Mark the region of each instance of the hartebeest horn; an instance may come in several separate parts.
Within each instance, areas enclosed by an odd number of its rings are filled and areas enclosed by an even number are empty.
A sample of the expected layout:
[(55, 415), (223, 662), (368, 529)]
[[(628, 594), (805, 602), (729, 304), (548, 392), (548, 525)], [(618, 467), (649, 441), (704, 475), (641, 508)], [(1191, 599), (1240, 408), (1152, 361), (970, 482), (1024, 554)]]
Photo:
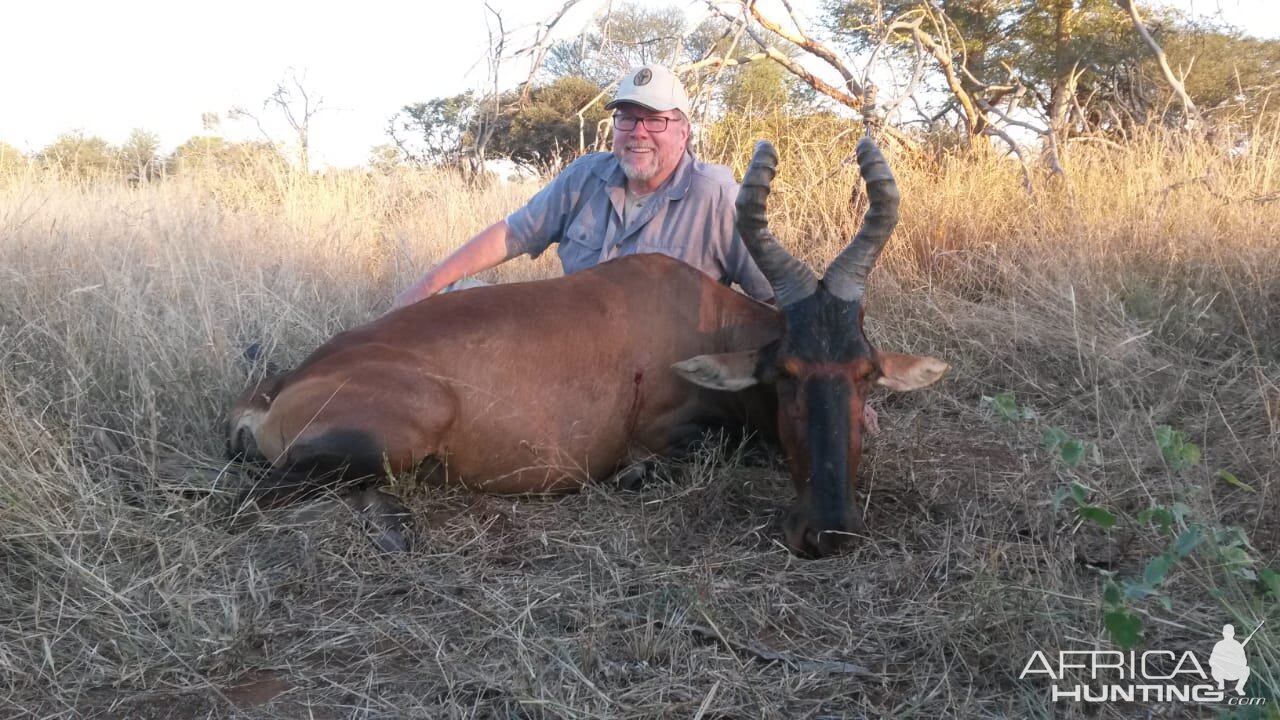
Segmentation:
[(847, 248), (832, 262), (823, 279), (824, 286), (833, 295), (845, 301), (861, 301), (867, 278), (887, 240), (897, 223), (900, 197), (893, 175), (881, 152), (869, 138), (862, 138), (857, 147), (857, 158), (862, 178), (866, 184), (870, 204), (861, 227)]
[(768, 228), (766, 205), (771, 183), (776, 174), (778, 157), (771, 143), (763, 140), (757, 142), (736, 201), (738, 229), (752, 257), (772, 286), (778, 306), (785, 307), (812, 295), (817, 288), (817, 277), (807, 266), (788, 253), (777, 241)]

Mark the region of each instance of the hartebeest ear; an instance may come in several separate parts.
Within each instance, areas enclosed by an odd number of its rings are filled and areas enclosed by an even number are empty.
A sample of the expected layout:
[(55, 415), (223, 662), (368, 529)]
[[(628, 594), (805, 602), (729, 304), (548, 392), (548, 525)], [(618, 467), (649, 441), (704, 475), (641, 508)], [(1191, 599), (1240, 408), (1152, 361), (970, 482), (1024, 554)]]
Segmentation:
[(936, 358), (888, 352), (876, 352), (876, 361), (881, 373), (875, 383), (896, 391), (910, 391), (926, 387), (939, 379), (949, 369), (949, 365)]
[(759, 352), (759, 349), (730, 353), (701, 355), (673, 364), (672, 368), (682, 377), (697, 385), (712, 389), (728, 391), (737, 391), (756, 385), (758, 380), (755, 374)]

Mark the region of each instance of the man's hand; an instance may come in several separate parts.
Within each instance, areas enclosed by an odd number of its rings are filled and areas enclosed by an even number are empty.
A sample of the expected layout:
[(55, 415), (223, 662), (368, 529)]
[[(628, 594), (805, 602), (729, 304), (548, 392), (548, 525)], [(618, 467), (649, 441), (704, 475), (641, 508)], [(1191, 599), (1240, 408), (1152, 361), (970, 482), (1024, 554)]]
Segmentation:
[(392, 303), (391, 310), (397, 309), (412, 304), (429, 296), (436, 293), (431, 289), (434, 281), (434, 273), (428, 273), (396, 296)]

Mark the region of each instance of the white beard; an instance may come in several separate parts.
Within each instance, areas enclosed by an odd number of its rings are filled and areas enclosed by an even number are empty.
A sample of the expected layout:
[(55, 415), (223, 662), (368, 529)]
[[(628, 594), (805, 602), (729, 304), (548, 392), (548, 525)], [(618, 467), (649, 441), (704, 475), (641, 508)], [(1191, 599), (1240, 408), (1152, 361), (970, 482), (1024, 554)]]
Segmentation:
[(660, 167), (658, 155), (656, 149), (647, 158), (636, 164), (625, 152), (620, 156), (619, 160), (625, 175), (630, 180), (638, 182), (647, 182), (656, 176)]

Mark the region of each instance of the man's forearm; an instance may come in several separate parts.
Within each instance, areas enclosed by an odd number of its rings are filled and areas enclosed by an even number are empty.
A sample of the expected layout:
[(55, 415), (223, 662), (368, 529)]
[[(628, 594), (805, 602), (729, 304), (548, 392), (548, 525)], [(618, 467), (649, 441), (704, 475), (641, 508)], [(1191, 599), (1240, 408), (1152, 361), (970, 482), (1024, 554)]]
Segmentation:
[(395, 299), (393, 308), (402, 307), (434, 294), (456, 281), (499, 265), (512, 257), (508, 247), (508, 229), (504, 219), (490, 226), (469, 240), (424, 275)]

